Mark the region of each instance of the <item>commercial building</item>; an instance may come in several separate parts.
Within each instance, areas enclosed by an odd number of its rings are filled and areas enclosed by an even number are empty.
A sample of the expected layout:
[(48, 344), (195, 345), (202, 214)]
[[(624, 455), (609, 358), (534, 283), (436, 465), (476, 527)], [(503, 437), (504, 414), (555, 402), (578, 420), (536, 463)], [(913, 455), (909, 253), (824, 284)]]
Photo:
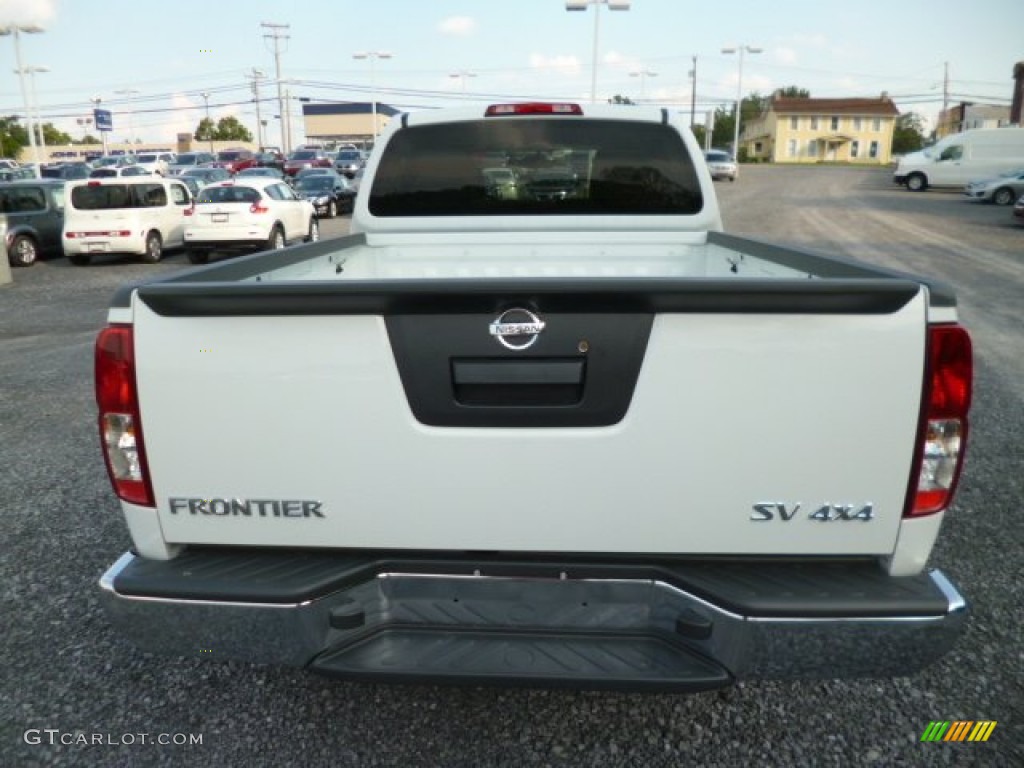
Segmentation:
[(347, 103), (304, 103), (302, 107), (305, 133), (307, 143), (319, 143), (328, 144), (351, 143), (361, 147), (372, 146), (374, 137), (380, 133), (393, 117), (401, 113), (399, 109), (383, 103)]

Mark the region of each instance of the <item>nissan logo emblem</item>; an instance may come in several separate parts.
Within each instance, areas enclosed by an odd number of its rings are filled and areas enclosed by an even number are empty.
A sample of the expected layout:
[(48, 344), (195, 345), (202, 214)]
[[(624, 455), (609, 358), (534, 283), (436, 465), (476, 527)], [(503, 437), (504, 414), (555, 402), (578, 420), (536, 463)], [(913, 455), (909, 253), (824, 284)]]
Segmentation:
[(520, 308), (514, 308), (505, 311), (489, 324), (489, 332), (506, 348), (512, 350), (525, 350), (534, 344), (547, 324), (531, 311)]

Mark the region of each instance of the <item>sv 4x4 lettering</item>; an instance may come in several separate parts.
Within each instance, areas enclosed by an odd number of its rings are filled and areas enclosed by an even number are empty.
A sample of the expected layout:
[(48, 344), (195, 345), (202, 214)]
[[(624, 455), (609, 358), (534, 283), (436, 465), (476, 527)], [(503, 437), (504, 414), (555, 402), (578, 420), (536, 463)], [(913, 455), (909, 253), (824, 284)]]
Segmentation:
[[(853, 521), (869, 522), (874, 519), (874, 511), (873, 504), (869, 502), (861, 504), (823, 504), (815, 508), (806, 515), (807, 519), (820, 522)], [(778, 519), (788, 523), (801, 511), (802, 503), (791, 505), (784, 502), (764, 502), (754, 504), (750, 519), (754, 521), (763, 522)]]

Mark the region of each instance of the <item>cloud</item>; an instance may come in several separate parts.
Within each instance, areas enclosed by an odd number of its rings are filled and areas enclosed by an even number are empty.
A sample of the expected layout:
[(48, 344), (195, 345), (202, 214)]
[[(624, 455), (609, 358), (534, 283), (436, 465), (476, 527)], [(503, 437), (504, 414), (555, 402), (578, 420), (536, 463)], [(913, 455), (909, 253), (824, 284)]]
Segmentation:
[(477, 25), (475, 20), (469, 17), (461, 16), (454, 16), (446, 19), (439, 23), (437, 28), (442, 34), (452, 36), (464, 37), (472, 35), (476, 30)]
[(32, 23), (43, 24), (53, 21), (56, 16), (56, 0), (32, 0), (28, 2), (24, 0), (0, 0), (0, 20), (5, 24), (28, 24)]
[(787, 65), (795, 65), (798, 60), (798, 55), (794, 49), (786, 47), (779, 47), (773, 49), (771, 53), (778, 64)]
[(828, 39), (825, 35), (818, 33), (808, 35), (806, 34), (797, 34), (792, 37), (793, 42), (799, 45), (819, 49), (827, 48), (829, 44)]
[(534, 69), (554, 71), (567, 75), (576, 75), (580, 73), (582, 69), (580, 62), (575, 56), (565, 55), (547, 56), (543, 54), (535, 53), (529, 55), (529, 61), (530, 67)]

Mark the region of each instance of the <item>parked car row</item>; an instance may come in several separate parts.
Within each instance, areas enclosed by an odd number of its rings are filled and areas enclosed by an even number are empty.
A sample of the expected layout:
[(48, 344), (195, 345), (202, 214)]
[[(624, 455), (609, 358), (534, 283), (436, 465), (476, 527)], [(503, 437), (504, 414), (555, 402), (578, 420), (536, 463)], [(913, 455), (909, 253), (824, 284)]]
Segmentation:
[[(160, 261), (167, 249), (184, 249), (191, 263), (205, 263), (212, 254), (285, 247), (295, 242), (319, 240), (318, 211), (328, 216), (351, 208), (355, 194), (344, 178), (325, 168), (323, 175), (309, 175), (295, 188), (272, 168), (269, 176), (241, 172), (233, 178), (224, 168), (196, 168), (176, 177), (115, 175), (67, 182), (56, 178), (0, 183), (0, 213), (7, 219), (7, 249), (11, 265), (30, 266), (42, 257), (65, 255), (74, 265), (87, 265), (95, 258), (110, 255), (135, 255), (148, 264)], [(191, 174), (205, 170), (228, 176), (201, 187)]]

